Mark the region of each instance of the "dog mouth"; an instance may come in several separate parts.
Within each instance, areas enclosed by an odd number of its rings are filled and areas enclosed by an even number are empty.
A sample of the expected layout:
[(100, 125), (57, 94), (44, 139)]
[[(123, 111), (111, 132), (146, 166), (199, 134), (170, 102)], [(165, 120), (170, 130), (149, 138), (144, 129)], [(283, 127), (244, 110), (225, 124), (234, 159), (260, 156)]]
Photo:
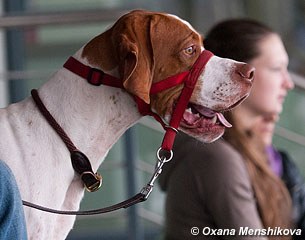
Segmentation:
[(206, 107), (190, 102), (187, 107), (183, 115), (181, 122), (181, 127), (183, 127), (189, 129), (196, 129), (200, 132), (210, 130), (213, 128), (231, 128), (232, 126), (230, 122), (225, 118), (222, 112), (224, 111), (228, 111), (236, 107), (248, 97), (248, 93), (246, 95), (242, 97), (236, 102), (222, 111), (216, 111)]
[(183, 115), (182, 121), (181, 122), (181, 126), (188, 129), (198, 129), (199, 132), (201, 128), (202, 129), (205, 129), (215, 127), (217, 126), (230, 128), (232, 126), (225, 118), (221, 112), (217, 112), (209, 108), (192, 103), (189, 103)]

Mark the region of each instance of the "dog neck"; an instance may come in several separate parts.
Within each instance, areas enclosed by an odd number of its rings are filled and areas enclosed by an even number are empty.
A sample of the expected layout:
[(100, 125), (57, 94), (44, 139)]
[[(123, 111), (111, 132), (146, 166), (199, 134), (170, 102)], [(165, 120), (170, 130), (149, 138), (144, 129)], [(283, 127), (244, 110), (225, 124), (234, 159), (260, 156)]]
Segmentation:
[[(77, 148), (85, 153), (90, 158), (93, 169), (97, 169), (100, 162), (105, 156), (113, 145), (126, 130), (140, 119), (141, 115), (139, 114), (135, 103), (132, 97), (124, 90), (106, 86), (94, 86), (89, 84), (86, 80), (79, 77), (66, 69), (62, 68), (52, 76), (50, 80), (39, 89), (39, 94), (43, 102), (52, 115), (66, 132)], [(88, 64), (85, 60), (80, 57), (79, 51), (73, 57), (84, 63)]]

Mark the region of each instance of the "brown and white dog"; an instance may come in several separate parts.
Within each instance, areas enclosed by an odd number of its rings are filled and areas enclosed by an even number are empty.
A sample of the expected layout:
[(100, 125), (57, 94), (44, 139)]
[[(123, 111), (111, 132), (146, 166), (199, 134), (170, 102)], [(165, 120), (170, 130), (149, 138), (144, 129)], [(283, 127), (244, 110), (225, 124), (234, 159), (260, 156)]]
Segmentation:
[[(122, 80), (126, 90), (105, 86), (95, 86), (88, 84), (85, 80), (64, 68), (60, 69), (42, 86), (38, 90), (41, 98), (45, 105), (72, 140), (90, 159), (93, 169), (97, 169), (110, 149), (125, 131), (141, 118), (132, 95), (136, 95), (152, 106), (153, 111), (159, 114), (165, 121), (169, 120), (174, 106), (181, 91), (182, 85), (171, 88), (153, 96), (149, 94), (151, 84), (176, 74), (190, 69), (200, 54), (204, 50), (200, 34), (193, 29), (190, 24), (173, 15), (137, 10), (124, 15), (108, 30), (90, 41), (74, 54), (74, 58), (85, 64), (99, 69)], [(69, 151), (38, 110), (31, 97), (0, 110), (0, 159), (5, 161), (14, 172), (24, 200), (48, 207), (65, 210), (77, 210), (84, 193), (84, 187), (71, 165)], [(210, 142), (221, 136), (225, 128), (218, 117), (206, 118), (200, 113), (207, 108), (220, 112), (230, 109), (246, 97), (249, 93), (254, 70), (247, 64), (212, 56), (198, 80), (181, 124), (179, 129), (205, 142)], [(72, 228), (75, 216), (64, 216), (42, 212), (34, 209), (25, 208), (25, 212), (29, 239), (45, 240), (64, 239)]]

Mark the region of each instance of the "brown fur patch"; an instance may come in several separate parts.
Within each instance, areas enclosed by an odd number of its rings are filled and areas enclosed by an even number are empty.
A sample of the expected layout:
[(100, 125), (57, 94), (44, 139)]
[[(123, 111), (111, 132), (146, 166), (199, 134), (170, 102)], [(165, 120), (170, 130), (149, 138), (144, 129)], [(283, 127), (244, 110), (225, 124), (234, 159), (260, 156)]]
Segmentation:
[[(157, 82), (168, 77), (184, 71), (189, 70), (198, 57), (201, 51), (202, 41), (201, 36), (181, 21), (169, 15), (160, 13), (135, 10), (121, 17), (109, 30), (90, 41), (84, 48), (82, 56), (88, 59), (89, 63), (99, 67), (106, 71), (118, 67), (120, 76), (127, 91), (139, 97), (147, 103), (150, 103), (150, 98), (149, 91), (153, 82)], [(164, 101), (169, 102), (164, 95), (175, 96), (169, 90), (154, 97), (154, 106), (162, 112), (166, 111), (158, 107), (156, 102)], [(190, 46), (194, 46), (196, 50), (193, 55), (186, 55), (183, 50)]]

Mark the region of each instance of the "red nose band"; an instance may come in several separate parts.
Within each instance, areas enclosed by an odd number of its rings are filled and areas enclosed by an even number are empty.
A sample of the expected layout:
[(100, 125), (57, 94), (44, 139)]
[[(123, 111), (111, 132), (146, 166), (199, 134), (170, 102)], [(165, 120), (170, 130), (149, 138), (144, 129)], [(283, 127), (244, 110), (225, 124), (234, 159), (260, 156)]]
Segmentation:
[(166, 133), (163, 139), (161, 148), (165, 150), (170, 151), (172, 148), (177, 131), (184, 112), (187, 107), (197, 81), (204, 69), (207, 63), (213, 55), (210, 51), (204, 50), (200, 55), (189, 72), (185, 78), (184, 83), (184, 87), (181, 93), (170, 120), (169, 126), (171, 126), (166, 129)]

